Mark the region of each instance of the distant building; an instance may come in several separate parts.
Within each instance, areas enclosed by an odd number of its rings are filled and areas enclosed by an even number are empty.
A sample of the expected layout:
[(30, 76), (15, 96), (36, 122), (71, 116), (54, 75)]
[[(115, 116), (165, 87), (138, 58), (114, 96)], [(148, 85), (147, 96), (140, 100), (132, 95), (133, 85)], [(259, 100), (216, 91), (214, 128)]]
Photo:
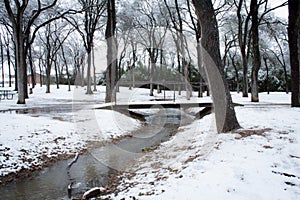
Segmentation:
[[(41, 82), (42, 81), (43, 84), (45, 82), (46, 76), (44, 75), (40, 76), (40, 75), (41, 74), (37, 73), (34, 75), (36, 84), (40, 84)], [(32, 75), (30, 74), (28, 74), (27, 78), (27, 82), (28, 84), (32, 84)], [(41, 77), (42, 77), (42, 80), (41, 81)]]

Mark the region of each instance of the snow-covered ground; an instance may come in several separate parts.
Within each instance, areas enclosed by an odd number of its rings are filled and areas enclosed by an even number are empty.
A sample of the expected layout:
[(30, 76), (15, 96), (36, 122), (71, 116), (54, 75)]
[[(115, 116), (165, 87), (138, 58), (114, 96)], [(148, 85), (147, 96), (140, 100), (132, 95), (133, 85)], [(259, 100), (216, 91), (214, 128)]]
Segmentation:
[[(236, 108), (237, 117), (242, 128), (233, 133), (221, 134), (216, 134), (213, 115), (209, 115), (188, 125), (180, 127), (178, 133), (154, 151), (148, 151), (133, 164), (132, 170), (128, 172), (128, 178), (124, 178), (119, 188), (121, 192), (117, 196), (109, 195), (114, 199), (173, 199), (298, 199), (300, 195), (300, 126), (299, 122), (300, 108), (289, 108), (290, 95), (283, 93), (260, 94), (260, 103), (250, 103), (250, 98), (241, 98), (241, 94), (232, 93), (234, 102), (244, 104), (246, 106)], [(23, 168), (28, 168), (42, 163), (45, 156), (49, 158), (67, 154), (73, 154), (86, 148), (89, 141), (103, 141), (123, 135), (136, 129), (140, 126), (139, 122), (124, 115), (111, 110), (95, 110), (90, 108), (98, 107), (104, 103), (104, 88), (100, 86), (94, 95), (85, 95), (83, 88), (72, 88), (71, 92), (67, 92), (67, 87), (63, 86), (58, 91), (53, 85), (51, 94), (45, 94), (45, 88), (36, 88), (25, 105), (16, 105), (16, 100), (1, 100), (0, 105), (0, 110), (20, 109), (41, 107), (66, 108), (73, 107), (73, 110), (66, 112), (62, 111), (22, 114), (17, 114), (13, 111), (1, 113), (0, 142), (0, 174), (5, 175), (11, 172), (17, 172)], [(117, 94), (117, 103), (144, 102), (153, 99), (162, 99), (164, 94), (157, 94), (153, 97), (149, 97), (147, 90), (143, 89), (128, 90), (128, 88), (120, 88), (122, 92)], [(210, 97), (199, 99), (194, 96), (190, 102), (211, 102)], [(180, 96), (175, 92), (176, 102), (186, 102), (184, 94)], [(173, 99), (174, 95), (173, 91), (166, 91), (166, 99)]]
[[(91, 109), (103, 101), (104, 97), (103, 87), (99, 87), (99, 91), (92, 95), (85, 95), (84, 88), (72, 88), (72, 92), (68, 92), (66, 86), (62, 86), (59, 90), (52, 86), (50, 94), (45, 94), (45, 87), (37, 87), (30, 96), (25, 105), (16, 105), (17, 98), (16, 94), (13, 100), (0, 100), (0, 119), (1, 123), (0, 130), (0, 176), (4, 176), (10, 173), (16, 173), (23, 169), (32, 169), (39, 168), (46, 161), (53, 160), (70, 155), (75, 155), (76, 152), (87, 150), (89, 141), (103, 142), (127, 134), (136, 129), (141, 125), (139, 121), (135, 120), (117, 112), (110, 110), (97, 110)], [(25, 108), (28, 114), (16, 114), (23, 113)]]
[(119, 188), (121, 191), (117, 196), (111, 195), (113, 199), (154, 199), (259, 199), (299, 199), (300, 195), (300, 109), (288, 106), (291, 96), (283, 93), (260, 94), (261, 103), (250, 103), (248, 99), (241, 98), (240, 94), (232, 93), (233, 98), (236, 103), (247, 103), (245, 107), (236, 107), (237, 117), (242, 128), (233, 133), (221, 134), (216, 134), (213, 124), (213, 115), (208, 116), (189, 125), (180, 128), (180, 132), (169, 141), (162, 144), (158, 149), (146, 154), (135, 163), (133, 173), (128, 171), (128, 178), (124, 178)]
[[(85, 87), (72, 87), (70, 92), (66, 85), (61, 85), (59, 90), (55, 85), (51, 85), (51, 93), (45, 93), (46, 88), (37, 86), (27, 100), (25, 105), (17, 105), (17, 95), (15, 95), (13, 100), (4, 99), (0, 101), (0, 119), (1, 123), (0, 130), (0, 177), (12, 173), (16, 173), (23, 169), (32, 169), (39, 168), (46, 161), (52, 160), (68, 155), (73, 156), (76, 152), (88, 149), (89, 142), (102, 142), (125, 135), (140, 127), (140, 122), (112, 110), (93, 109), (103, 106), (105, 95), (105, 87), (101, 86), (97, 86), (97, 91), (92, 95), (85, 95)], [(117, 103), (144, 102), (153, 99), (160, 99), (164, 97), (163, 93), (150, 97), (148, 90), (142, 89), (137, 89), (131, 90), (121, 87), (120, 91), (117, 95)], [(166, 91), (165, 97), (169, 99), (174, 97), (173, 91)], [(176, 93), (176, 101), (184, 101), (185, 95), (180, 96)], [(201, 101), (210, 101), (209, 96)], [(191, 101), (199, 101), (195, 96)], [(26, 112), (28, 114), (17, 114)]]

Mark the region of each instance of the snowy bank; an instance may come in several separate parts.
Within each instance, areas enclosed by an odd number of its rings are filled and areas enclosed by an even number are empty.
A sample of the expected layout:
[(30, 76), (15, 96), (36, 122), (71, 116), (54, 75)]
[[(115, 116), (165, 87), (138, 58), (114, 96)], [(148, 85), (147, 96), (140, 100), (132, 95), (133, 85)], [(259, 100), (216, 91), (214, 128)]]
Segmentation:
[(300, 195), (300, 126), (299, 122), (300, 108), (291, 108), (287, 105), (291, 96), (283, 93), (275, 93), (270, 95), (260, 94), (261, 102), (253, 104), (246, 100), (241, 98), (236, 94), (232, 94), (236, 103), (248, 102), (245, 107), (236, 107), (237, 117), (243, 128), (232, 133), (222, 134), (217, 134), (211, 125), (213, 121), (213, 115), (207, 116), (201, 120), (198, 120), (187, 126), (181, 127), (181, 131), (169, 141), (164, 143), (157, 149), (147, 154), (136, 162), (135, 167), (136, 171), (128, 173), (128, 178), (123, 178), (119, 187), (120, 193), (116, 195), (109, 195), (113, 199), (130, 199), (134, 197), (138, 199), (236, 199), (298, 199)]
[[(30, 170), (39, 169), (46, 162), (68, 157), (73, 156), (78, 152), (88, 150), (89, 142), (100, 143), (111, 140), (130, 133), (140, 127), (141, 123), (136, 120), (114, 111), (110, 110), (96, 110), (92, 107), (104, 101), (103, 88), (99, 86), (99, 91), (92, 95), (84, 95), (84, 88), (78, 88), (72, 87), (72, 91), (68, 92), (66, 86), (62, 86), (59, 90), (52, 87), (52, 93), (46, 95), (44, 88), (37, 87), (34, 92), (27, 101), (26, 105), (15, 105), (16, 99), (12, 100), (2, 100), (0, 103), (0, 119), (1, 123), (0, 132), (0, 177), (17, 173), (23, 170)], [(26, 114), (18, 114), (20, 110), (26, 109)]]

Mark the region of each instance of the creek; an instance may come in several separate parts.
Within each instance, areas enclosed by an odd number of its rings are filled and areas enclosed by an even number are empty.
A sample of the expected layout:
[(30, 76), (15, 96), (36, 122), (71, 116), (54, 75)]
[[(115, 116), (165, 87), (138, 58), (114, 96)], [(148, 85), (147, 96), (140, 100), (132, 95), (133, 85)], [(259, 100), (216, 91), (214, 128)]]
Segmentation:
[(138, 158), (146, 153), (149, 149), (153, 148), (170, 139), (176, 132), (179, 126), (190, 123), (193, 119), (191, 116), (178, 109), (161, 109), (163, 110), (146, 117), (146, 125), (137, 130), (132, 133), (132, 137), (126, 137), (116, 142), (96, 147), (88, 151), (88, 153), (79, 156), (70, 169), (67, 167), (74, 159), (59, 161), (51, 166), (38, 171), (33, 172), (29, 177), (23, 178), (0, 186), (0, 199), (29, 200), (45, 199), (54, 200), (60, 200), (79, 199), (84, 192), (91, 188), (100, 186), (105, 187), (112, 176), (118, 172), (129, 170), (131, 164)]

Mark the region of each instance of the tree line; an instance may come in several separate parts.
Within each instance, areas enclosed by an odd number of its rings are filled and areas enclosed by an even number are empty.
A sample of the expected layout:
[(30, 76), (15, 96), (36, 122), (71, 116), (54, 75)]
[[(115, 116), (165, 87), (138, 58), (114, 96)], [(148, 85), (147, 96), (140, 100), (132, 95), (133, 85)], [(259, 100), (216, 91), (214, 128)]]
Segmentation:
[[(55, 71), (55, 81), (58, 87), (62, 79), (68, 84), (86, 85), (88, 94), (92, 94), (92, 80), (96, 91), (96, 80), (94, 56), (94, 50), (100, 42), (105, 42), (107, 50), (105, 77), (106, 89), (106, 102), (114, 101), (117, 83), (120, 78), (124, 76), (131, 80), (131, 86), (135, 85), (135, 79), (142, 70), (149, 77), (150, 96), (156, 88), (160, 93), (160, 84), (153, 83), (164, 79), (159, 75), (167, 68), (175, 74), (179, 83), (177, 89), (180, 94), (182, 90), (187, 91), (187, 99), (192, 95), (192, 88), (188, 85), (192, 79), (193, 69), (198, 69), (197, 81), (199, 81), (200, 97), (203, 90), (203, 82), (209, 82), (210, 87), (214, 87), (207, 76), (210, 70), (204, 67), (203, 54), (208, 53), (217, 65), (227, 88), (232, 90), (241, 91), (244, 98), (251, 92), (251, 101), (259, 102), (259, 91), (279, 91), (292, 92), (292, 106), (299, 106), (299, 2), (295, 0), (284, 1), (280, 4), (273, 5), (270, 0), (224, 0), (212, 2), (208, 0), (201, 1), (177, 0), (153, 0), (145, 1), (133, 0), (129, 2), (118, 0), (77, 0), (73, 2), (54, 0), (17, 0), (13, 1), (5, 0), (0, 3), (2, 12), (0, 17), (1, 31), (1, 47), (2, 77), (4, 66), (15, 71), (16, 87), (18, 91), (18, 103), (23, 104), (28, 96), (27, 75), (31, 75), (34, 87), (35, 74), (46, 75), (47, 92), (50, 92), (51, 74)], [(289, 14), (288, 21), (280, 18), (274, 14), (277, 9), (288, 6)], [(205, 41), (205, 34), (211, 34), (210, 40)], [(209, 11), (210, 20), (202, 14)], [(203, 48), (207, 51), (214, 48), (214, 52), (202, 52)], [(209, 28), (212, 24), (216, 29)], [(210, 88), (214, 96), (213, 88)]]

